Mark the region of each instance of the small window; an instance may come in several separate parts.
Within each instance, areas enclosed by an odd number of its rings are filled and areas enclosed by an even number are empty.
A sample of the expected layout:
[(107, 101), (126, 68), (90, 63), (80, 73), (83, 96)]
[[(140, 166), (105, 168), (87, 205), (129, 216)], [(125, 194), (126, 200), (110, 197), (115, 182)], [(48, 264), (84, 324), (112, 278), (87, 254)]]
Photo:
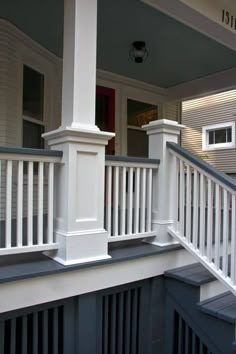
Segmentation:
[(202, 133), (203, 131), (202, 140), (203, 149), (206, 150), (220, 149), (235, 148), (235, 122), (231, 122), (229, 123), (225, 123), (212, 125), (204, 127), (203, 126)]
[(44, 148), (44, 142), (41, 136), (44, 132), (45, 127), (44, 118), (44, 83), (45, 79), (43, 74), (25, 65), (24, 64), (23, 71), (23, 96), (22, 100), (23, 112), (23, 147), (40, 149)]

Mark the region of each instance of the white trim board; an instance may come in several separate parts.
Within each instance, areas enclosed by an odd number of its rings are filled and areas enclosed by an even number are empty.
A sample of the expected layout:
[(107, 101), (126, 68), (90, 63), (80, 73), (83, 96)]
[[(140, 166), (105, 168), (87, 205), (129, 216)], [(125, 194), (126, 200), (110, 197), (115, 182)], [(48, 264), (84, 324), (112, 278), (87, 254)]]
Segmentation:
[(167, 270), (190, 264), (195, 263), (194, 258), (187, 252), (183, 249), (154, 256), (140, 258), (135, 260), (116, 263), (79, 270), (70, 271), (62, 273), (5, 283), (0, 284), (0, 313), (40, 304), (61, 299), (79, 295), (112, 287), (157, 276), (162, 274)]

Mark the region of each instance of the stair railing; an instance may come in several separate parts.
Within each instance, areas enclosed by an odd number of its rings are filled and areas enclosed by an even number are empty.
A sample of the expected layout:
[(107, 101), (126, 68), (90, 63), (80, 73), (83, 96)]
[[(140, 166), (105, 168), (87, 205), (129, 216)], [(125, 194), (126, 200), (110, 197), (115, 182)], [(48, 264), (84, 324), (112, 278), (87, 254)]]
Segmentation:
[(173, 211), (173, 223), (169, 228), (170, 234), (176, 239), (189, 251), (210, 271), (236, 294), (236, 186), (236, 181), (195, 156), (177, 144), (168, 142), (167, 147), (173, 158), (173, 169), (175, 176), (175, 185), (173, 189), (172, 203)]

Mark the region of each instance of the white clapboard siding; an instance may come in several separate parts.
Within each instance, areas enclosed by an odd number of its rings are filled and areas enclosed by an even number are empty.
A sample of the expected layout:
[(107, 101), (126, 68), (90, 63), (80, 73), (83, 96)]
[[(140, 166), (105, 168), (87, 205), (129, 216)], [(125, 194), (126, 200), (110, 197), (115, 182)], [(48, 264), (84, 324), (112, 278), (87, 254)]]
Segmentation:
[(202, 151), (202, 127), (214, 124), (236, 121), (236, 90), (232, 90), (225, 92), (216, 94), (183, 102), (182, 107), (182, 122), (186, 127), (182, 133), (182, 146), (189, 150), (225, 173), (229, 173), (236, 174), (236, 149), (225, 149), (209, 151), (209, 150)]

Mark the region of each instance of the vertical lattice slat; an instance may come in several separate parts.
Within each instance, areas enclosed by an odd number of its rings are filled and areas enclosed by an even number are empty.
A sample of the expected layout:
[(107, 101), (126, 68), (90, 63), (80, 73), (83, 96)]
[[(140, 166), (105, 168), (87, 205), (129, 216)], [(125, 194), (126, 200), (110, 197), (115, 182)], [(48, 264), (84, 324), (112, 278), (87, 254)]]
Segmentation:
[(193, 202), (193, 241), (193, 245), (195, 249), (197, 248), (198, 240), (198, 227), (199, 209), (199, 178), (198, 173), (195, 169), (194, 172), (194, 183)]
[(213, 219), (213, 205), (212, 200), (213, 202), (212, 196), (213, 198), (212, 186), (212, 182), (208, 177), (207, 194), (207, 256), (210, 261), (212, 260), (212, 252), (213, 242), (212, 235), (213, 229), (212, 231)]
[(151, 226), (152, 208), (152, 169), (148, 169), (147, 187), (147, 218), (146, 227), (146, 231), (149, 232), (151, 231)]
[(182, 236), (185, 236), (185, 180), (184, 165), (183, 161), (180, 161), (180, 178), (179, 197), (180, 221), (180, 231)]
[(118, 220), (119, 214), (118, 216), (119, 210), (118, 208), (119, 204), (119, 167), (116, 166), (114, 169), (114, 179), (113, 184), (114, 182), (113, 197), (113, 235), (116, 236), (118, 235)]
[(206, 192), (205, 187), (205, 178), (203, 174), (200, 174), (200, 227), (199, 246), (201, 255), (204, 255), (205, 251), (205, 195)]
[(229, 208), (228, 197), (228, 193), (225, 189), (224, 191), (223, 196), (223, 230), (222, 241), (223, 245), (222, 254), (222, 270), (225, 276), (227, 277), (228, 275), (228, 248), (229, 228)]
[(120, 228), (121, 232), (120, 233), (121, 235), (125, 235), (126, 229), (126, 167), (124, 167), (122, 168), (121, 185), (121, 215)]
[(220, 241), (221, 223), (221, 205), (220, 190), (220, 186), (217, 184), (216, 183), (215, 190), (215, 265), (218, 270), (220, 266)]
[(189, 243), (191, 240), (191, 174), (190, 167), (191, 166), (187, 165), (187, 169), (186, 184), (186, 238)]

